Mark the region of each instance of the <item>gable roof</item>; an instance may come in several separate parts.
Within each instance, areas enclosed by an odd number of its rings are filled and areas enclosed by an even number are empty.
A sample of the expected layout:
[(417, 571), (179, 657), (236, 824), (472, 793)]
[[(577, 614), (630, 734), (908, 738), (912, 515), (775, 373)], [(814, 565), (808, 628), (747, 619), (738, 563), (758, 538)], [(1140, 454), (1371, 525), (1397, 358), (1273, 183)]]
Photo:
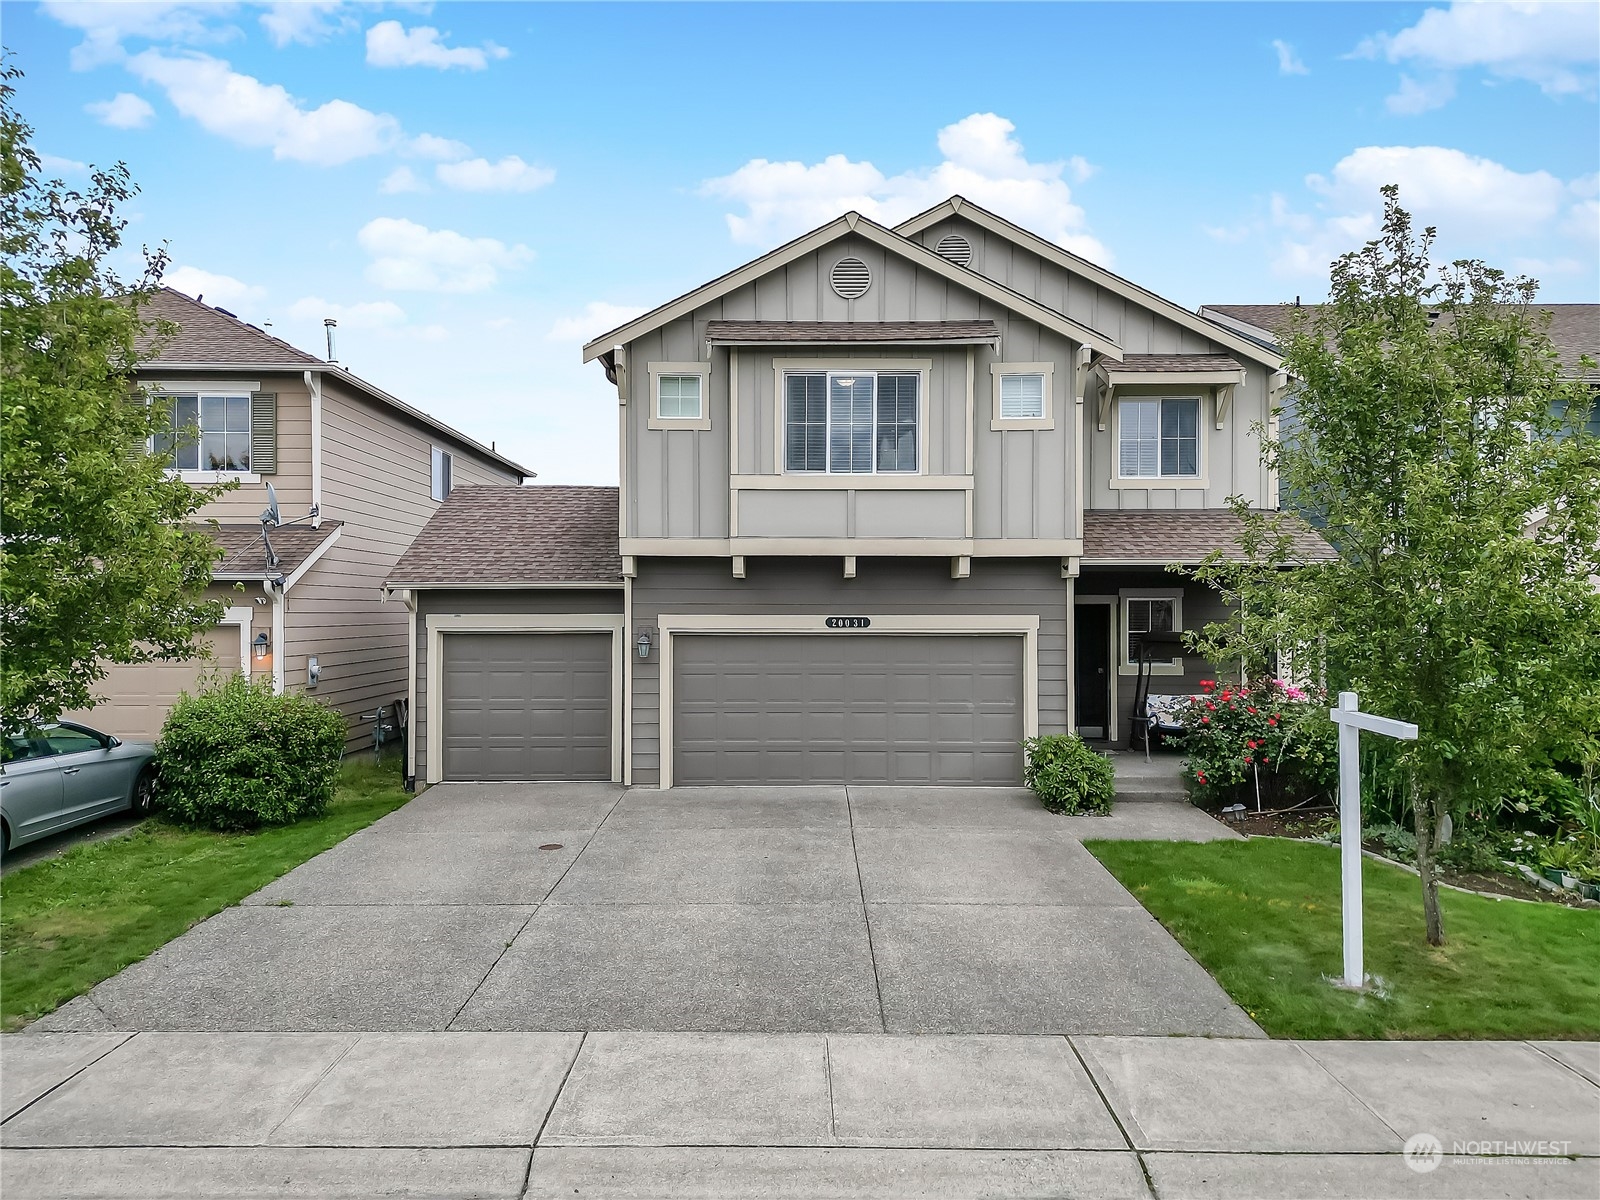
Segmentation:
[[(1568, 373), (1589, 380), (1600, 380), (1600, 367), (1580, 372), (1580, 359), (1586, 355), (1600, 362), (1600, 303), (1535, 304), (1530, 307), (1551, 314), (1548, 333), (1563, 370)], [(1287, 332), (1292, 313), (1303, 306), (1296, 304), (1204, 305), (1200, 314), (1215, 322), (1222, 322), (1273, 344)], [(1317, 305), (1308, 305), (1304, 308), (1316, 309)]]
[(1121, 359), (1121, 349), (1113, 339), (1003, 285), (955, 265), (930, 250), (852, 210), (839, 217), (586, 343), (582, 359), (586, 363), (610, 352), (617, 345), (627, 343), (741, 287), (852, 232), (909, 261), (1113, 359)]
[(216, 523), (205, 529), (224, 551), (223, 557), (213, 566), (213, 579), (230, 581), (266, 579), (275, 575), (291, 575), (344, 524), (338, 520), (324, 520), (319, 528), (308, 525), (285, 525), (272, 529), (269, 534), (273, 550), (279, 561), (275, 568), (268, 568), (263, 528), (260, 523)]
[[(1281, 357), (1254, 340), (1222, 328), (1183, 307), (1049, 241), (962, 197), (957, 195), (897, 225), (894, 231), (908, 238), (947, 218), (960, 216), (1106, 289), (1153, 311), (1181, 326), (1240, 353), (1274, 371), (1281, 368)], [(967, 274), (978, 274), (970, 268), (957, 268)]]
[[(161, 287), (140, 309), (140, 315), (152, 323), (136, 337), (141, 373), (228, 369), (256, 371), (312, 371), (333, 377), (368, 398), (466, 446), (526, 480), (536, 473), (423, 411), (396, 398), (337, 364), (309, 354), (220, 308), (211, 306), (168, 287)], [(167, 320), (178, 327), (172, 337), (158, 337), (153, 322)]]
[(389, 573), (387, 587), (489, 587), (555, 585), (620, 586), (622, 579), (619, 533), (619, 490), (613, 486), (530, 486), (463, 485), (453, 489)]

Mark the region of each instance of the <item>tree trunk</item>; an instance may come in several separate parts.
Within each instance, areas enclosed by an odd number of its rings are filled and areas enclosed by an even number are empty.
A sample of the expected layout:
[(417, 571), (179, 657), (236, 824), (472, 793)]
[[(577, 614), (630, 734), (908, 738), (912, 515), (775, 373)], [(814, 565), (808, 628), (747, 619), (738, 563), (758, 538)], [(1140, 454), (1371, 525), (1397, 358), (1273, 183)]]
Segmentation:
[(1436, 842), (1436, 833), (1440, 824), (1438, 796), (1412, 784), (1412, 805), (1417, 846), (1417, 867), (1421, 882), (1427, 942), (1433, 946), (1442, 946), (1445, 941), (1438, 895), (1438, 884), (1433, 856)]

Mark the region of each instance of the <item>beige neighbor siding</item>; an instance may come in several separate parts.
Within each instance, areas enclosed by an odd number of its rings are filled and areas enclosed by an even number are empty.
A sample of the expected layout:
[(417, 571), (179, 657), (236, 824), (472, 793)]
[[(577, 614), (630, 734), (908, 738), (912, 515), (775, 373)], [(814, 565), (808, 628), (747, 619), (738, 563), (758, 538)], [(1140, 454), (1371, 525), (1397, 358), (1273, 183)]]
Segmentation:
[[(157, 738), (173, 703), (182, 692), (193, 692), (207, 682), (240, 668), (241, 662), (238, 626), (229, 624), (203, 634), (198, 642), (211, 648), (213, 657), (144, 664), (108, 665), (107, 675), (93, 690), (99, 701), (90, 709), (67, 712), (62, 719), (75, 720), (125, 739), (150, 740)], [(270, 608), (253, 603), (261, 593), (257, 584), (243, 584), (243, 592), (229, 584), (215, 584), (206, 590), (206, 598), (218, 601), (228, 608), (250, 608), (252, 615), (251, 639), (259, 632), (271, 633)], [(243, 667), (248, 672), (253, 664), (246, 656)]]
[[(1231, 354), (1246, 368), (1246, 383), (1235, 389), (1232, 407), (1221, 430), (1216, 429), (1214, 389), (1180, 386), (1127, 389), (1129, 395), (1199, 395), (1201, 399), (1205, 486), (1112, 486), (1116, 469), (1114, 413), (1105, 431), (1098, 430), (1095, 398), (1083, 407), (1083, 420), (1087, 432), (1084, 506), (1097, 509), (1221, 508), (1236, 493), (1262, 505), (1271, 498), (1268, 474), (1260, 462), (1260, 442), (1254, 426), (1267, 420), (1268, 369), (1132, 300), (1104, 288), (972, 222), (955, 216), (923, 231), (915, 239), (931, 249), (945, 234), (958, 233), (973, 243), (971, 269), (1028, 296), (1116, 340), (1126, 354), (1206, 353)], [(1058, 402), (1072, 403), (1071, 394), (1063, 396), (1058, 383)]]
[(350, 746), (370, 745), (370, 724), (359, 715), (406, 696), (408, 612), (398, 600), (382, 601), (381, 588), (395, 562), (439, 505), (431, 497), (431, 447), (437, 445), (453, 453), (453, 484), (516, 484), (515, 478), (470, 451), (325, 380), (323, 396), (323, 517), (345, 522), (339, 539), (288, 594), (286, 685), (302, 691), (307, 679), (307, 658), (314, 653), (319, 659), (320, 683), (313, 694), (342, 711), (350, 725)]
[[(259, 391), (277, 394), (277, 472), (261, 476), (260, 483), (245, 483), (198, 510), (197, 517), (225, 522), (257, 521), (268, 504), (266, 485), (270, 482), (277, 494), (284, 519), (307, 516), (311, 503), (311, 471), (310, 400), (302, 373), (247, 373), (208, 370), (204, 376), (209, 382), (237, 379), (260, 383)], [(161, 373), (158, 367), (149, 370), (147, 379), (176, 384), (183, 376)]]
[[(1067, 641), (1068, 589), (1060, 576), (1060, 559), (975, 559), (969, 579), (951, 579), (948, 559), (859, 559), (856, 579), (844, 580), (839, 559), (751, 559), (744, 580), (733, 579), (728, 559), (641, 558), (633, 588), (631, 642), (641, 627), (657, 628), (659, 614), (768, 615), (839, 615), (1038, 616), (1039, 732), (1065, 732), (1067, 709)], [(632, 781), (650, 787), (660, 780), (660, 698), (659, 653), (646, 663), (633, 659)]]
[(428, 660), (427, 616), (438, 614), (498, 615), (503, 614), (569, 615), (574, 614), (620, 614), (623, 610), (623, 590), (619, 587), (612, 589), (585, 589), (563, 588), (543, 589), (422, 590), (417, 593), (416, 644), (416, 706), (412, 715), (410, 734), (415, 746), (415, 774), (418, 781), (427, 779), (427, 684), (433, 665)]
[[(891, 484), (852, 489), (842, 476), (839, 489), (767, 488), (739, 492), (738, 537), (848, 537), (1061, 539), (1080, 537), (1075, 509), (1072, 397), (1076, 346), (1069, 340), (855, 235), (848, 235), (637, 339), (627, 347), (629, 401), (622, 411), (625, 467), (623, 537), (724, 539), (734, 535), (729, 475), (781, 476), (781, 413), (774, 359), (842, 363), (871, 359), (927, 362), (930, 376), (921, 436), (922, 474), (947, 477), (950, 487), (895, 490)], [(713, 319), (860, 321), (992, 320), (1001, 332), (1001, 350), (922, 346), (706, 348), (705, 323)], [(1053, 363), (1054, 429), (991, 431), (992, 362)], [(651, 363), (710, 362), (709, 429), (651, 429)], [(834, 263), (850, 255), (867, 262), (873, 283), (860, 299), (846, 301), (833, 292), (827, 278)], [(730, 423), (730, 373), (737, 365), (737, 418)], [(969, 478), (974, 488), (969, 529), (965, 497)], [(969, 361), (973, 380), (973, 407), (967, 407)]]

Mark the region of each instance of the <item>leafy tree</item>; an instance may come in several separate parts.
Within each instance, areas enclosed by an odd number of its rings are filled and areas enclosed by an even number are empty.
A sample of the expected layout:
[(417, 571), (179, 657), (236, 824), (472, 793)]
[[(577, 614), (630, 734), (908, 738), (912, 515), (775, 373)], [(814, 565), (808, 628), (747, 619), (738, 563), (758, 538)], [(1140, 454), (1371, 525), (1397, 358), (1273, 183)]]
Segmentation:
[(89, 707), (106, 662), (131, 663), (191, 655), (194, 635), (218, 622), (222, 605), (202, 598), (220, 549), (204, 531), (184, 524), (218, 489), (201, 490), (166, 475), (164, 458), (142, 452), (148, 438), (167, 423), (166, 408), (139, 393), (132, 380), (141, 342), (170, 333), (142, 323), (137, 309), (157, 287), (166, 255), (145, 250), (142, 275), (134, 282), (119, 280), (109, 260), (118, 252), (126, 222), (116, 210), (136, 193), (125, 165), (97, 172), (82, 192), (43, 177), (29, 128), (13, 106), (18, 69), (8, 65), (0, 70), (0, 466), (4, 488), (0, 532), (0, 709), (10, 727), (47, 723), (66, 708)]
[(1468, 260), (1437, 267), (1430, 260), (1434, 229), (1417, 234), (1390, 185), (1381, 237), (1333, 263), (1329, 302), (1301, 312), (1285, 342), (1285, 367), (1296, 380), (1294, 430), (1264, 444), (1264, 460), (1279, 472), (1283, 493), (1318, 518), (1339, 559), (1296, 567), (1290, 541), (1296, 517), (1235, 506), (1244, 518), (1240, 564), (1214, 556), (1200, 573), (1238, 607), (1193, 640), (1214, 661), (1241, 660), (1254, 672), (1287, 662), (1360, 694), (1363, 708), (1418, 724), (1420, 739), (1392, 747), (1413, 817), (1429, 944), (1444, 944), (1433, 855), (1448, 821), (1494, 809), (1541, 758), (1593, 759), (1600, 732), (1600, 440), (1583, 430), (1593, 401), (1585, 384), (1563, 377), (1534, 298), (1537, 285)]

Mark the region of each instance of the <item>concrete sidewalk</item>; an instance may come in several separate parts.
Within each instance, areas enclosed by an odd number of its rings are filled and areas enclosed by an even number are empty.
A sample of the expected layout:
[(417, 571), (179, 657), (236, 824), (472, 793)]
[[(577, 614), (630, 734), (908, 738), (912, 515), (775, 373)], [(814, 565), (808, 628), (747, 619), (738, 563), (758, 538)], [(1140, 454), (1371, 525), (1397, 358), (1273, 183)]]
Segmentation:
[(765, 1034), (440, 1032), (361, 1034), (163, 1033), (10, 1035), (0, 1040), (5, 1124), (0, 1129), (0, 1189), (9, 1200), (27, 1197), (403, 1196), (902, 1197), (1432, 1197), (1600, 1195), (1600, 1043), (1306, 1043), (1190, 1038)]

